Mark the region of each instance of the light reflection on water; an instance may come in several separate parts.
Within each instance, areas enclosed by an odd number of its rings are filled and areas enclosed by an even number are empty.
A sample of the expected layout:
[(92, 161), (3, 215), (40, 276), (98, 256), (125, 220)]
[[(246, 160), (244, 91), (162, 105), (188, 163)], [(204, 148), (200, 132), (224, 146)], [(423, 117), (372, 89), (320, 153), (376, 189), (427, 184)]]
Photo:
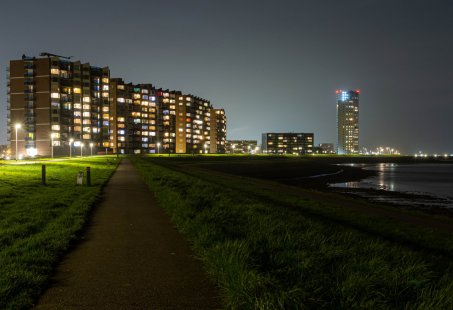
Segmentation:
[(406, 192), (433, 196), (441, 198), (448, 198), (453, 203), (453, 164), (407, 164), (381, 163), (379, 164), (348, 164), (351, 166), (358, 166), (368, 170), (373, 170), (378, 172), (377, 176), (371, 177), (358, 182), (349, 182), (332, 184), (333, 187), (349, 188), (354, 189), (363, 189), (367, 188), (390, 191)]

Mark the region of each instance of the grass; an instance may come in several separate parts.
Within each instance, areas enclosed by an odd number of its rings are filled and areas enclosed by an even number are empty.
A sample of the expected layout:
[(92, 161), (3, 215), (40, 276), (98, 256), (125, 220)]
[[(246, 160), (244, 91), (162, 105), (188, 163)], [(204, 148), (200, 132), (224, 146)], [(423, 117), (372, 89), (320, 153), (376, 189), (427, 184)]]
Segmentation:
[(340, 209), (328, 204), (320, 205), (317, 201), (289, 195), (285, 192), (265, 190), (249, 180), (234, 175), (223, 177), (180, 163), (181, 159), (174, 161), (168, 158), (131, 158), (161, 204), (170, 215), (175, 224), (192, 243), (197, 254), (203, 260), (208, 271), (224, 291), (226, 308), (233, 309), (355, 309), (360, 308), (383, 309), (453, 309), (453, 242), (450, 235), (444, 235), (425, 229), (411, 227), (402, 223), (397, 224), (384, 218)]
[[(48, 282), (55, 265), (70, 246), (75, 239), (86, 221), (87, 217), (103, 186), (116, 168), (116, 162), (113, 158), (99, 157), (76, 159), (56, 162), (46, 161), (47, 179), (47, 186), (41, 186), (41, 163), (22, 165), (6, 165), (0, 166), (0, 309), (27, 309), (31, 307)], [(77, 172), (84, 171), (87, 166), (91, 167), (92, 187), (75, 186)]]

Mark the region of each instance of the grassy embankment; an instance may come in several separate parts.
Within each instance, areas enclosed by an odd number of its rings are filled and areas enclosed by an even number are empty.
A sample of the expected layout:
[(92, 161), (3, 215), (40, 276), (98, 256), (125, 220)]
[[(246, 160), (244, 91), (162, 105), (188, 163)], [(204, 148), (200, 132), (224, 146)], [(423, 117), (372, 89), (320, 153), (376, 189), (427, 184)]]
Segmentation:
[(398, 308), (447, 309), (453, 307), (453, 243), (450, 236), (442, 235), (423, 228), (415, 228), (380, 217), (338, 208), (331, 204), (292, 196), (285, 186), (272, 183), (260, 187), (268, 181), (252, 182), (239, 176), (224, 176), (192, 167), (183, 159), (149, 158), (133, 158), (134, 163), (141, 172), (160, 203), (171, 216), (174, 222), (193, 244), (196, 252), (204, 262), (208, 271), (224, 290), (227, 309), (262, 309), (333, 308), (337, 309), (366, 308), (393, 309)]
[[(47, 186), (41, 186), (41, 164), (13, 165), (0, 166), (0, 309), (29, 309), (45, 287), (55, 265), (70, 246), (86, 221), (88, 213), (99, 195), (102, 187), (111, 175), (116, 167), (116, 160), (103, 157), (89, 158), (55, 162), (50, 161), (46, 162), (47, 174)], [(87, 166), (91, 167), (92, 186), (75, 186), (76, 172), (84, 171)]]

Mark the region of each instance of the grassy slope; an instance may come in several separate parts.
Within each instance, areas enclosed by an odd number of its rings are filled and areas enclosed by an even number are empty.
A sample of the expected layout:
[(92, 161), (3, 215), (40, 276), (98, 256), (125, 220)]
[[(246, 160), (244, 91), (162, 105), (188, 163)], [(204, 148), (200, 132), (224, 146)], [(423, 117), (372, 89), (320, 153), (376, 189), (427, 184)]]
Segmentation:
[(260, 308), (264, 309), (283, 308), (344, 308), (453, 308), (453, 266), (450, 262), (453, 255), (453, 244), (450, 238), (427, 231), (394, 224), (381, 218), (361, 216), (326, 206), (320, 207), (314, 202), (276, 193), (264, 193), (257, 189), (255, 196), (253, 185), (248, 185), (239, 178), (223, 179), (210, 179), (208, 174), (198, 177), (159, 166), (162, 160), (137, 158), (133, 161), (142, 173), (161, 204), (165, 208), (181, 231), (194, 243), (195, 250), (205, 262), (208, 270), (224, 290), (227, 308)]
[[(17, 309), (30, 308), (33, 302), (44, 288), (55, 264), (70, 245), (85, 222), (88, 214), (99, 194), (101, 189), (116, 167), (116, 163), (108, 164), (106, 158), (90, 158), (58, 162), (46, 162), (47, 170), (47, 186), (41, 186), (41, 164), (0, 166), (0, 309)], [(78, 171), (84, 171), (87, 166), (91, 166), (92, 187), (75, 186), (75, 176)]]

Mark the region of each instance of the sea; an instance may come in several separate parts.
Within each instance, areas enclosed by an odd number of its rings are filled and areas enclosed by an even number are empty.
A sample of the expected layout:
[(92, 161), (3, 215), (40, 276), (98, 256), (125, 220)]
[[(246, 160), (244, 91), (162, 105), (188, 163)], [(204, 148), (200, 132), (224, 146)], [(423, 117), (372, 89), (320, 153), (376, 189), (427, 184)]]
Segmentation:
[[(442, 207), (453, 208), (453, 164), (430, 163), (424, 164), (407, 164), (385, 163), (377, 164), (348, 164), (346, 165), (361, 167), (367, 170), (373, 170), (377, 172), (377, 176), (370, 177), (357, 182), (336, 183), (330, 185), (334, 187), (354, 190), (355, 193), (377, 201), (386, 201), (400, 204), (415, 205), (429, 205)], [(397, 192), (413, 194), (412, 198), (404, 198), (403, 195), (392, 195), (376, 192), (365, 191), (361, 192), (360, 189), (370, 189), (381, 190), (389, 192)], [(418, 196), (419, 198), (413, 199)]]

